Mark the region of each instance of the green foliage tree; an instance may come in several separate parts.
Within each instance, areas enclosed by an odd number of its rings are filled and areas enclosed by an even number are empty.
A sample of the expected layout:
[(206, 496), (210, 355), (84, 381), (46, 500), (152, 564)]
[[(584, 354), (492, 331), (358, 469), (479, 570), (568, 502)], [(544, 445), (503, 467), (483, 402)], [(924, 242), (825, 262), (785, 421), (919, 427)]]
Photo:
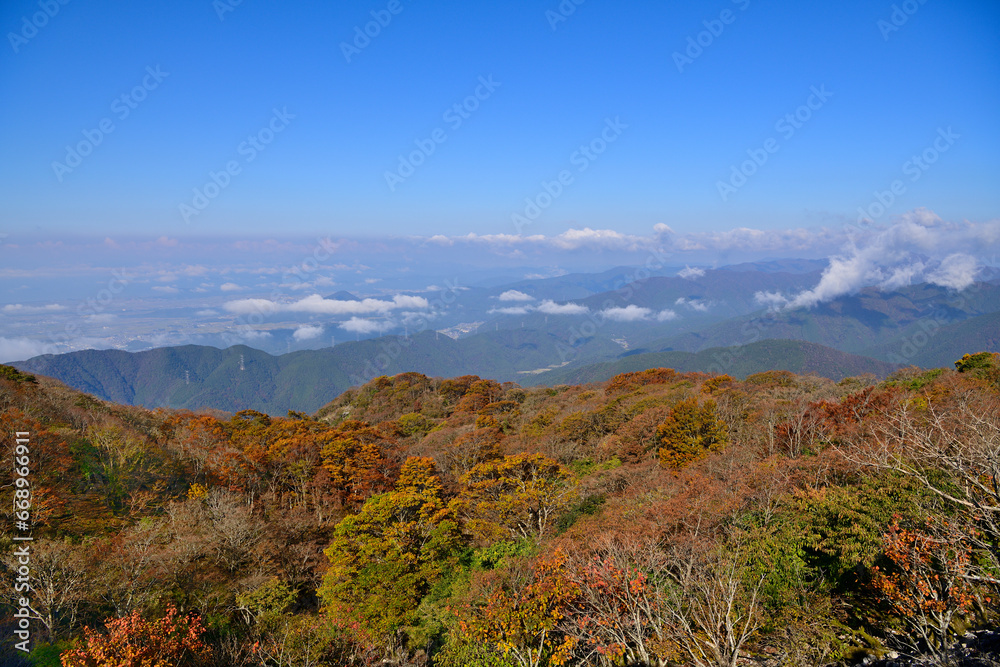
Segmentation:
[(396, 630), (414, 620), (414, 612), (431, 587), (456, 561), (462, 538), (454, 513), (446, 504), (441, 484), (431, 459), (414, 457), (405, 461), (394, 491), (369, 498), (357, 515), (348, 516), (337, 525), (332, 542), (325, 552), (331, 562), (318, 593), (334, 618), (352, 619), (381, 638), (387, 638)]
[(716, 403), (711, 399), (700, 406), (694, 397), (683, 400), (674, 406), (664, 422), (657, 428), (657, 437), (660, 444), (659, 457), (661, 466), (665, 468), (680, 469), (712, 452), (720, 449), (728, 443), (728, 437), (724, 424), (716, 418)]

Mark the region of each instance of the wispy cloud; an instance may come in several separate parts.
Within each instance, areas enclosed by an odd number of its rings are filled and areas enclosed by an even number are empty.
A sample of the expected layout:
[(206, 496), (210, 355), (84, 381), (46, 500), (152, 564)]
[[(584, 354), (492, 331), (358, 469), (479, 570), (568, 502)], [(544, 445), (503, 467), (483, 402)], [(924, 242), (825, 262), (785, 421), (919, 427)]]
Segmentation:
[(514, 306), (512, 307), (494, 308), (489, 310), (487, 314), (517, 315), (525, 315), (532, 311), (529, 307), (521, 306)]
[(699, 299), (689, 299), (682, 297), (676, 300), (674, 305), (684, 307), (700, 312), (708, 312), (710, 304), (709, 303)]
[(611, 308), (601, 311), (602, 316), (610, 321), (625, 322), (632, 322), (648, 320), (653, 312), (650, 308), (642, 307), (632, 304), (627, 306)]
[(60, 312), (66, 310), (65, 306), (55, 303), (42, 306), (28, 306), (18, 303), (5, 305), (0, 311), (6, 314), (17, 314), (21, 315)]

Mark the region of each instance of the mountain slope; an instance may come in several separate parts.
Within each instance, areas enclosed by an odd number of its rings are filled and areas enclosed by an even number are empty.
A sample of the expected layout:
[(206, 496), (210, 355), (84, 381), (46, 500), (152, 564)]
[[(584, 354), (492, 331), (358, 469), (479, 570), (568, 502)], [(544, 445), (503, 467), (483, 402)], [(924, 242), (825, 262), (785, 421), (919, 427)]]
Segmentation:
[(932, 317), (919, 323), (917, 329), (909, 334), (883, 344), (875, 346), (864, 351), (866, 355), (896, 363), (926, 367), (950, 367), (952, 363), (970, 350), (983, 351), (1000, 351), (1000, 312), (995, 312), (944, 325)]
[(642, 353), (624, 356), (616, 360), (578, 367), (557, 370), (537, 376), (530, 384), (578, 384), (608, 380), (619, 373), (639, 371), (657, 367), (667, 367), (683, 372), (695, 371), (728, 374), (738, 378), (769, 370), (786, 370), (798, 374), (814, 374), (836, 380), (867, 373), (883, 378), (898, 369), (898, 365), (840, 351), (805, 341), (769, 339), (742, 346), (725, 348), (710, 348), (696, 353), (679, 351)]

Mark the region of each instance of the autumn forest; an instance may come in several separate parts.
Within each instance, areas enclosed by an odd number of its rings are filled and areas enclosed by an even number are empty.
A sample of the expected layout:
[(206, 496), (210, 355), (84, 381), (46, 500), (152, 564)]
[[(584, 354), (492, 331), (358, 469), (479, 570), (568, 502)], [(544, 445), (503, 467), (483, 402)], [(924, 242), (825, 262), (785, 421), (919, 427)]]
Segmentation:
[(30, 433), (32, 520), (30, 591), (31, 653), (15, 651), (17, 546), (6, 529), (1, 540), (4, 587), (2, 664), (90, 667), (398, 665), (460, 667), (626, 666), (797, 667), (869, 664), (994, 665), (1000, 586), (1000, 354), (979, 352), (959, 358), (951, 369), (904, 369), (884, 380), (864, 375), (839, 381), (772, 370), (744, 378), (654, 368), (587, 385), (524, 388), (471, 375), (445, 379), (410, 373), (380, 377), (343, 393), (314, 414), (151, 410), (100, 401), (55, 381), (0, 365), (0, 421), (5, 442), (3, 501), (5, 525), (14, 526), (14, 433)]

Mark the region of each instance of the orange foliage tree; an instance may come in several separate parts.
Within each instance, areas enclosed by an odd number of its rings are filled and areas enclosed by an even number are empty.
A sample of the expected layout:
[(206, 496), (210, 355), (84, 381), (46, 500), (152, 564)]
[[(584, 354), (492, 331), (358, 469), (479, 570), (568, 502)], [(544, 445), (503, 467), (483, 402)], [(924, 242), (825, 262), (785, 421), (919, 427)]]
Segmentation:
[(543, 665), (564, 665), (571, 659), (577, 639), (564, 632), (564, 619), (580, 590), (566, 574), (564, 553), (557, 553), (553, 556), (540, 559), (525, 572), (512, 571), (504, 572), (504, 577), (488, 582), (485, 603), (467, 609), (459, 624), (459, 629), (465, 641), (480, 642), (495, 648), (505, 656), (512, 657), (520, 667), (539, 667)]
[(921, 529), (908, 529), (901, 527), (897, 516), (883, 537), (884, 553), (891, 563), (889, 569), (874, 568), (873, 584), (885, 600), (941, 664), (948, 664), (947, 659), (952, 622), (955, 616), (967, 614), (976, 603), (976, 592), (971, 582), (973, 572), (972, 551), (962, 533), (943, 520), (936, 524), (929, 519)]
[(207, 664), (211, 657), (211, 650), (201, 639), (205, 629), (197, 615), (182, 616), (172, 604), (164, 617), (154, 621), (145, 621), (137, 611), (128, 616), (105, 621), (107, 633), (85, 628), (85, 646), (63, 652), (60, 657), (63, 667), (194, 667)]
[(577, 495), (577, 483), (570, 473), (553, 460), (538, 454), (521, 454), (479, 464), (460, 478), (464, 488), (457, 501), (457, 506), (468, 519), (468, 527), (476, 535), (489, 539), (501, 537), (507, 532), (516, 539), (544, 535), (557, 515), (566, 510)]
[(338, 429), (322, 436), (324, 443), (321, 451), (323, 466), (329, 476), (329, 481), (344, 506), (357, 508), (371, 495), (391, 490), (398, 471), (397, 464), (387, 456), (385, 448), (389, 443), (380, 433), (363, 422), (344, 421)]

